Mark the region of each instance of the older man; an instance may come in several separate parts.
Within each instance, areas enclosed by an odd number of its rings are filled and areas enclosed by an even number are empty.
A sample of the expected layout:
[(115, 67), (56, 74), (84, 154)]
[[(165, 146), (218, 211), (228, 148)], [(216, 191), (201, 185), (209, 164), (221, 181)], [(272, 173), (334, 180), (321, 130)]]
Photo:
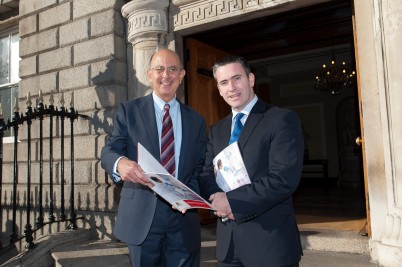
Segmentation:
[(200, 256), (200, 224), (197, 210), (192, 210), (183, 214), (174, 209), (166, 202), (154, 194), (147, 186), (147, 180), (141, 168), (137, 163), (137, 144), (141, 143), (171, 174), (195, 191), (199, 192), (197, 178), (202, 169), (205, 156), (206, 136), (206, 127), (204, 118), (196, 112), (183, 104), (176, 97), (176, 92), (185, 75), (177, 53), (167, 49), (163, 49), (156, 52), (151, 58), (147, 74), (153, 90), (152, 94), (141, 98), (121, 103), (117, 108), (113, 131), (102, 151), (101, 158), (102, 166), (116, 182), (123, 182), (115, 229), (115, 236), (128, 244), (132, 265), (136, 267), (163, 266), (199, 266)]

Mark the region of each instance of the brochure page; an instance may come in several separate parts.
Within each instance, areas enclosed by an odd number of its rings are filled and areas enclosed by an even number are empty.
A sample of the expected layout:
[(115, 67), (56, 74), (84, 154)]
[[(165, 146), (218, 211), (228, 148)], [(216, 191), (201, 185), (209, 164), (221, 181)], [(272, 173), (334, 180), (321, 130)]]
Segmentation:
[(209, 202), (204, 199), (176, 178), (168, 173), (164, 168), (139, 142), (138, 144), (138, 163), (144, 171), (149, 180), (148, 186), (155, 192), (177, 209), (181, 211), (193, 208), (214, 209)]
[(213, 162), (216, 181), (219, 187), (225, 192), (227, 192), (247, 184), (250, 184), (250, 180), (239, 149), (237, 142), (234, 142), (223, 150), (214, 158)]

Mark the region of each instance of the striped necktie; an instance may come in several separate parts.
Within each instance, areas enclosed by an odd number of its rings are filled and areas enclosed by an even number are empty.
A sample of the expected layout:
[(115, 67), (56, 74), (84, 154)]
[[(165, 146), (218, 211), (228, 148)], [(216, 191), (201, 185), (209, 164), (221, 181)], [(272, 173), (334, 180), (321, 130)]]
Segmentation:
[(238, 113), (235, 118), (235, 122), (233, 130), (231, 136), (230, 135), (229, 145), (237, 141), (240, 135), (241, 131), (243, 127), (243, 125), (241, 122), (241, 118), (246, 114), (242, 113)]
[(174, 141), (174, 137), (172, 120), (169, 112), (170, 106), (169, 104), (165, 104), (164, 109), (164, 114), (162, 122), (161, 146), (161, 162), (163, 166), (171, 175), (175, 176), (175, 164)]

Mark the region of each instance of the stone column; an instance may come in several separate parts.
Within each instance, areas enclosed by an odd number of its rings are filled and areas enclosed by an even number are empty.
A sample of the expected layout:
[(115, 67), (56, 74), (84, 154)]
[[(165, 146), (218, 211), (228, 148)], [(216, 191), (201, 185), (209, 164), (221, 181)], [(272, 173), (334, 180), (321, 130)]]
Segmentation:
[(378, 2), (378, 12), (383, 24), (382, 50), (384, 54), (384, 68), (386, 72), (385, 79), (385, 91), (383, 96), (383, 102), (386, 106), (383, 111), (384, 116), (383, 128), (384, 126), (384, 138), (386, 161), (386, 168), (388, 205), (389, 205), (386, 223), (382, 238), (382, 245), (379, 250), (379, 255), (380, 263), (384, 266), (402, 266), (402, 163), (402, 139), (401, 141), (402, 126), (400, 119), (402, 115), (402, 109), (400, 108), (402, 78), (400, 74), (400, 63), (402, 59), (402, 55), (400, 52), (400, 45), (402, 41), (402, 15), (401, 0), (384, 0)]
[(128, 72), (132, 82), (129, 85), (129, 91), (128, 95), (129, 99), (141, 97), (151, 92), (146, 74), (146, 68), (148, 67), (150, 56), (159, 48), (166, 47), (166, 39), (168, 32), (168, 17), (167, 13), (169, 4), (169, 0), (154, 0), (150, 1), (138, 0), (133, 0), (122, 7), (122, 14), (128, 21), (128, 40), (132, 45), (133, 53), (133, 70)]
[(371, 229), (370, 248), (372, 258), (384, 267), (402, 266), (402, 163), (402, 142), (401, 138), (402, 127), (400, 120), (402, 113), (400, 106), (402, 78), (400, 74), (400, 64), (402, 57), (400, 50), (400, 45), (402, 41), (402, 0), (354, 0), (354, 5), (356, 21), (356, 31), (358, 54), (360, 91), (362, 103), (364, 136), (363, 136), (366, 161), (366, 170), (368, 178), (369, 201)]

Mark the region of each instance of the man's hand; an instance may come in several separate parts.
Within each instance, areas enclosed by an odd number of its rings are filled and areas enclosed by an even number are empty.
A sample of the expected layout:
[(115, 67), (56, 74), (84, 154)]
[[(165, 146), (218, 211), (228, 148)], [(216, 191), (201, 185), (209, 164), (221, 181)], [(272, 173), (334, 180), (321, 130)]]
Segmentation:
[[(183, 214), (185, 214), (187, 210), (188, 209), (184, 209), (180, 212)], [(172, 205), (172, 209), (180, 211), (180, 210), (176, 208), (176, 207)]]
[(148, 184), (148, 180), (140, 166), (139, 164), (134, 161), (132, 161), (126, 158), (121, 158), (118, 163), (117, 168), (117, 170), (120, 176), (123, 181), (128, 181), (143, 184), (141, 185), (146, 185)]
[(219, 192), (210, 196), (209, 200), (212, 201), (211, 205), (216, 208), (216, 210), (215, 215), (219, 217), (224, 218), (228, 217), (229, 219), (234, 220), (234, 217), (231, 210), (230, 205), (227, 198), (226, 193), (220, 192)]

